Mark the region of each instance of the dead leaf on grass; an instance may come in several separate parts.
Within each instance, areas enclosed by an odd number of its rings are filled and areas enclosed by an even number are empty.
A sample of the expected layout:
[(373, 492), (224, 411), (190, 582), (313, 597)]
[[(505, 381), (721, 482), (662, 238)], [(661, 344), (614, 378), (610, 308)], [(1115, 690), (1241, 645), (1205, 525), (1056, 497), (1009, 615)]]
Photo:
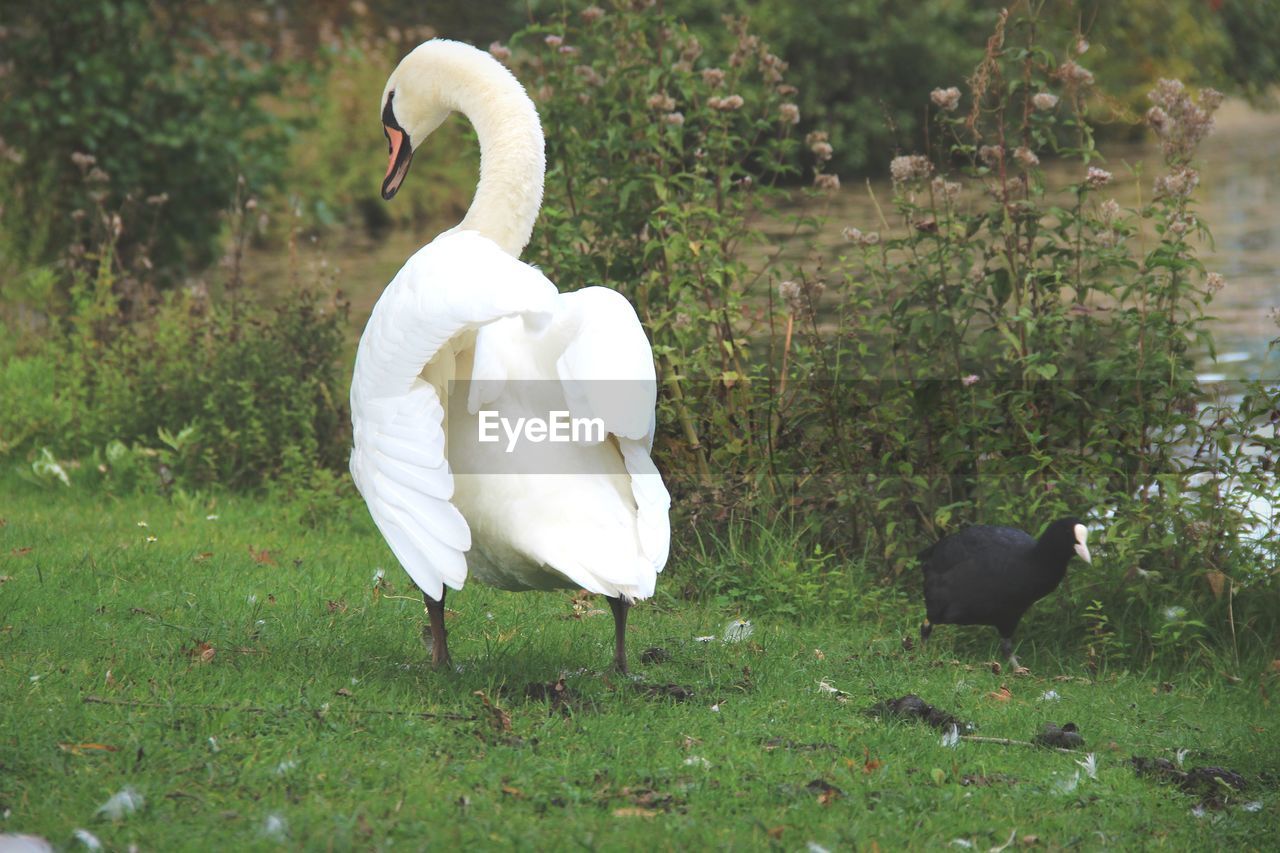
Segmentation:
[(330, 613), (345, 613), (348, 609), (348, 605), (345, 601), (345, 599), (341, 599), (337, 600), (327, 600), (327, 608)]
[(1012, 697), (1012, 693), (1005, 685), (1001, 685), (997, 691), (992, 691), (987, 694), (988, 698), (992, 699), (996, 701), (1005, 702), (1009, 701)]
[(22, 547), (18, 547), (11, 550), (10, 554), (13, 556), (24, 556), (32, 551), (32, 546), (26, 546)]
[(810, 791), (817, 794), (818, 804), (826, 806), (845, 795), (842, 790), (821, 778), (817, 778), (808, 783), (805, 787)]
[(192, 557), (194, 562), (203, 562), (207, 560), (213, 556), (213, 552), (201, 552)]
[(211, 644), (201, 641), (189, 649), (186, 650), (186, 654), (194, 660), (203, 663), (207, 663), (213, 660), (216, 654), (216, 649)]
[(257, 549), (252, 545), (248, 545), (248, 551), (255, 563), (276, 566), (276, 562), (267, 549)]
[(345, 687), (342, 687), (335, 691), (335, 695), (346, 697), (351, 697), (353, 694), (351, 690)]
[(658, 811), (640, 807), (621, 807), (614, 810), (612, 813), (614, 817), (630, 817), (653, 818), (660, 814)]
[(501, 786), (501, 790), (504, 795), (510, 796), (519, 799), (524, 799), (524, 794), (521, 789), (505, 784)]
[(511, 717), (509, 713), (492, 702), (484, 691), (478, 690), (473, 692), (473, 696), (479, 698), (487, 714), (487, 718), (490, 725), (495, 731), (502, 733), (511, 731), (512, 727)]

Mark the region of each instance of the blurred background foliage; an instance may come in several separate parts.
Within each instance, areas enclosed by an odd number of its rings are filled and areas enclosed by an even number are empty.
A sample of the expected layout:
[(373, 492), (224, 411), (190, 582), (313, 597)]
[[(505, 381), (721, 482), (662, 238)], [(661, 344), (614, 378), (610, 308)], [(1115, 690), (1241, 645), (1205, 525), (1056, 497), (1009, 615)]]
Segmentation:
[[(854, 0), (814, 5), (770, 0), (600, 0), (601, 16), (584, 2), (398, 3), (388, 0), (183, 3), (175, 0), (21, 0), (0, 11), (0, 460), (49, 485), (82, 482), (110, 490), (240, 488), (287, 494), (313, 523), (356, 506), (347, 476), (349, 360), (363, 320), (342, 289), (366, 309), (386, 278), (352, 280), (304, 262), (301, 246), (323, 234), (364, 251), (399, 234), (418, 244), (459, 220), (474, 190), (478, 155), (469, 125), (456, 117), (439, 130), (392, 206), (377, 195), (386, 163), (376, 98), (399, 57), (435, 34), (496, 48), (531, 90), (548, 128), (547, 204), (527, 255), (566, 288), (604, 282), (629, 295), (645, 320), (665, 382), (658, 450), (686, 529), (676, 587), (797, 615), (813, 607), (851, 608), (910, 569), (913, 550), (961, 522), (1000, 519), (1038, 529), (1049, 513), (1098, 508), (1108, 516), (1110, 557), (1131, 568), (1122, 585), (1095, 570), (1062, 630), (1088, 635), (1090, 654), (1236, 638), (1237, 621), (1263, 643), (1276, 624), (1276, 546), (1240, 548), (1248, 502), (1214, 500), (1224, 471), (1237, 491), (1270, 488), (1274, 450), (1240, 452), (1256, 419), (1280, 409), (1274, 388), (1257, 387), (1210, 429), (1196, 420), (1196, 379), (1185, 344), (1207, 336), (1201, 321), (1214, 292), (1183, 233), (1205, 235), (1189, 194), (1104, 219), (1082, 182), (1047, 188), (1038, 159), (1093, 163), (1095, 138), (1138, 136), (1155, 81), (1169, 77), (1268, 104), (1280, 79), (1280, 0), (1021, 1), (997, 92), (972, 85), (1004, 4), (982, 0)], [(922, 150), (943, 184), (896, 178), (882, 245), (861, 234), (834, 258), (811, 245), (825, 193)], [(963, 115), (975, 95), (986, 104), (979, 125), (1005, 114), (1030, 142), (1013, 206), (1003, 156), (983, 161)], [(1072, 413), (1130, 392), (1128, 368), (1148, 349), (1160, 352), (1159, 391), (1110, 421)], [(943, 383), (889, 387), (834, 381), (891, 361)], [(277, 282), (258, 293), (245, 286), (244, 258), (257, 247), (283, 259)], [(1103, 398), (1046, 382), (1063, 351)], [(1126, 309), (1108, 318), (1069, 304), (1090, 288)], [(1027, 108), (1032, 83), (1064, 99), (1054, 121)], [(950, 199), (949, 181), (969, 181), (982, 199), (960, 211)], [(931, 90), (962, 87), (962, 112), (948, 119)], [(1058, 72), (1074, 56), (1100, 85), (1069, 83)], [(1191, 440), (1201, 442), (1196, 473), (1169, 470)], [(956, 385), (954, 375), (991, 368), (1004, 384)], [(1159, 232), (1148, 257), (1119, 243)], [(1045, 273), (1018, 283), (1010, 272), (1020, 261)], [(1010, 307), (1021, 287), (1036, 296), (1026, 311)], [(1157, 616), (1171, 600), (1184, 609), (1174, 621)], [(1231, 607), (1237, 587), (1261, 592)]]
[[(358, 222), (373, 229), (457, 214), (468, 201), (475, 160), (469, 146), (455, 164), (432, 160), (403, 203), (391, 208), (377, 201), (378, 146), (368, 144), (369, 127), (376, 135), (375, 94), (400, 54), (434, 33), (487, 46), (536, 21), (571, 13), (588, 5), (547, 0), (497, 0), (487, 4), (439, 3), (425, 7), (381, 0), (316, 2), (184, 3), (171, 0), (52, 0), (7, 4), (0, 44), (4, 72), (0, 79), (0, 183), (6, 199), (0, 219), (0, 267), (9, 275), (54, 260), (85, 232), (71, 214), (92, 208), (92, 193), (106, 193), (109, 209), (164, 194), (163, 229), (142, 218), (130, 223), (119, 250), (132, 253), (144, 241), (164, 284), (215, 259), (225, 237), (218, 219), (230, 204), (240, 175), (258, 192), (278, 191), (281, 211), (299, 207), (311, 226)], [(721, 16), (742, 16), (773, 52), (791, 64), (788, 77), (800, 92), (801, 134), (818, 127), (829, 133), (836, 154), (829, 169), (847, 178), (866, 173), (912, 145), (924, 129), (919, 92), (961, 83), (973, 70), (1000, 3), (981, 0), (847, 0), (839, 3), (799, 4), (775, 0), (669, 0), (659, 4), (710, 45), (722, 47), (730, 37)], [(1078, 0), (1046, 4), (1041, 17), (1060, 40), (1079, 31), (1093, 42), (1089, 66), (1109, 81), (1106, 108), (1128, 119), (1146, 110), (1145, 92), (1162, 75), (1267, 102), (1280, 73), (1280, 0)], [(78, 152), (93, 156), (102, 180), (90, 186), (70, 156)], [(1111, 118), (1100, 109), (1093, 117), (1105, 126)], [(445, 132), (462, 137), (469, 131), (460, 125)], [(1132, 133), (1132, 122), (1116, 125), (1118, 133)]]

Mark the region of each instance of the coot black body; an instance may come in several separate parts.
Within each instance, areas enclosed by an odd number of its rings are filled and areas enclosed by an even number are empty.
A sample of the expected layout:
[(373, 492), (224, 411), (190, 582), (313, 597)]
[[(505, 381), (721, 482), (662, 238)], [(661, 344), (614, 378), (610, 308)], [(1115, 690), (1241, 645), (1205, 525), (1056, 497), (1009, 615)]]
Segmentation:
[(999, 526), (972, 526), (946, 537), (921, 554), (927, 617), (920, 630), (922, 640), (927, 640), (935, 624), (988, 625), (996, 628), (1001, 637), (1001, 652), (1017, 667), (1011, 640), (1022, 615), (1034, 603), (1051, 592), (1060, 584), (1072, 555), (1078, 555), (1088, 563), (1087, 529), (1078, 518), (1063, 518), (1050, 524), (1037, 541), (1021, 529)]

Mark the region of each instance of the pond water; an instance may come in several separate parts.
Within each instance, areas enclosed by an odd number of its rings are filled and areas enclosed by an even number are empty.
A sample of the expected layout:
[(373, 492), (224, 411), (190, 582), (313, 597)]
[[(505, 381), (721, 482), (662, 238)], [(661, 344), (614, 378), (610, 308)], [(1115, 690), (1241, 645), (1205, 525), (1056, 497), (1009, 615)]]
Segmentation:
[[(1214, 245), (1202, 247), (1201, 257), (1209, 269), (1224, 274), (1228, 284), (1207, 309), (1213, 318), (1209, 325), (1217, 346), (1216, 362), (1205, 352), (1199, 355), (1198, 371), (1205, 382), (1245, 378), (1280, 379), (1280, 352), (1268, 351), (1268, 343), (1280, 335), (1280, 330), (1267, 312), (1280, 304), (1280, 113), (1261, 113), (1239, 102), (1227, 102), (1219, 112), (1216, 129), (1203, 144), (1198, 163), (1202, 175), (1198, 211), (1213, 233)], [(398, 230), (374, 240), (358, 231), (330, 232), (304, 244), (297, 255), (307, 281), (330, 276), (352, 302), (352, 324), (359, 330), (384, 286), (418, 247), (454, 222), (442, 221), (414, 231)], [(833, 202), (827, 229), (819, 241), (833, 245), (842, 242), (839, 231), (848, 224), (875, 231), (876, 214), (862, 181), (849, 181)], [(250, 285), (271, 290), (288, 280), (293, 262), (288, 253), (278, 250), (253, 252), (246, 260), (245, 276)], [(1107, 148), (1107, 167), (1119, 178), (1127, 173), (1126, 164), (1141, 162), (1145, 193), (1159, 170), (1159, 152), (1154, 146), (1118, 145)], [(1116, 181), (1116, 198), (1124, 205), (1133, 205), (1132, 182)], [(882, 201), (891, 197), (888, 182), (873, 183), (871, 188)]]

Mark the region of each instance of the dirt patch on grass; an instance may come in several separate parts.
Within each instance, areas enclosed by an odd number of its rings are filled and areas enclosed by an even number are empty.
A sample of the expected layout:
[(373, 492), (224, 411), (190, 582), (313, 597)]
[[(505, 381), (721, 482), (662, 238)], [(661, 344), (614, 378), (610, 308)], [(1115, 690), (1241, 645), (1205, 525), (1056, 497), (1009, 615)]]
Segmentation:
[(548, 704), (550, 713), (560, 713), (565, 716), (596, 710), (594, 702), (586, 699), (565, 684), (565, 678), (562, 676), (555, 681), (543, 682), (529, 682), (524, 689), (524, 695), (527, 700), (535, 702), (544, 702)]
[(868, 709), (867, 714), (882, 719), (893, 718), (921, 722), (939, 730), (946, 731), (954, 728), (961, 732), (973, 730), (974, 726), (950, 713), (929, 704), (915, 694), (908, 694), (901, 697), (880, 702)]
[(633, 684), (635, 690), (648, 698), (655, 699), (667, 698), (679, 702), (684, 702), (693, 697), (694, 689), (674, 683), (659, 683), (652, 684), (637, 682)]
[(1201, 799), (1197, 807), (1204, 808), (1221, 809), (1231, 802), (1234, 795), (1245, 791), (1248, 787), (1248, 782), (1242, 774), (1232, 770), (1215, 766), (1205, 766), (1183, 770), (1167, 759), (1134, 756), (1129, 760), (1139, 777), (1174, 786), (1186, 793)]

